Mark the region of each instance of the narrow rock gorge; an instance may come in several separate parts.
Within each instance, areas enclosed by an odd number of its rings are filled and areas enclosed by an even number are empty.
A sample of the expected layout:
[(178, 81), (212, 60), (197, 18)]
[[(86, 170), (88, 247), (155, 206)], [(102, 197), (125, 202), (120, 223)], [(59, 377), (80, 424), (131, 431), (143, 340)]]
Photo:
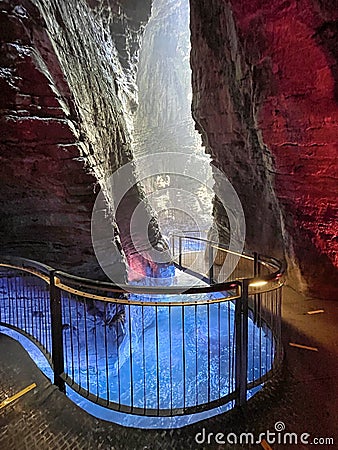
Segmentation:
[[(110, 174), (137, 155), (150, 154), (155, 151), (202, 152), (190, 115), (189, 103), (181, 103), (180, 98), (192, 96), (192, 114), (204, 146), (214, 165), (225, 173), (237, 191), (245, 212), (247, 232), (246, 248), (288, 260), (290, 284), (309, 295), (332, 298), (338, 293), (337, 164), (337, 9), (333, 0), (304, 0), (298, 1), (194, 0), (190, 2), (192, 94), (188, 75), (181, 70), (189, 55), (188, 45), (179, 46), (177, 34), (188, 16), (188, 3), (171, 1), (101, 0), (2, 0), (0, 5), (1, 49), (0, 57), (1, 115), (0, 187), (1, 199), (0, 238), (3, 252), (31, 258), (93, 277), (102, 275), (93, 251), (90, 232), (91, 215), (97, 193), (101, 187), (111, 208), (103, 207), (95, 219), (99, 223), (108, 215), (109, 231), (103, 230), (103, 246), (111, 245), (108, 256), (118, 272), (125, 269), (125, 254), (131, 262), (135, 251), (128, 225), (134, 208), (146, 196), (141, 185), (135, 183), (118, 211), (114, 210), (112, 193), (105, 181)], [(155, 215), (145, 201), (144, 215), (150, 223), (149, 236), (151, 247), (163, 242)], [(214, 205), (214, 219), (223, 239), (227, 238), (227, 217), (217, 200)], [(146, 248), (146, 236), (139, 234), (136, 239)]]
[[(189, 167), (194, 163), (196, 170), (203, 171), (202, 181), (213, 175), (208, 164), (209, 160), (202, 146), (201, 137), (196, 128), (191, 112), (192, 88), (191, 83), (189, 10), (189, 0), (153, 0), (151, 16), (143, 34), (137, 73), (138, 99), (138, 106), (135, 116), (134, 141), (134, 152), (142, 173), (154, 153), (160, 153), (163, 160), (160, 168), (165, 173), (168, 168), (175, 170), (175, 154), (182, 154), (186, 155), (182, 172), (189, 171)], [(172, 174), (152, 178), (146, 186), (148, 195), (157, 192), (153, 204), (164, 232), (168, 233), (174, 230), (193, 230), (210, 228), (213, 192), (201, 183), (188, 177), (183, 178)], [(184, 205), (189, 205), (190, 217), (184, 210)]]

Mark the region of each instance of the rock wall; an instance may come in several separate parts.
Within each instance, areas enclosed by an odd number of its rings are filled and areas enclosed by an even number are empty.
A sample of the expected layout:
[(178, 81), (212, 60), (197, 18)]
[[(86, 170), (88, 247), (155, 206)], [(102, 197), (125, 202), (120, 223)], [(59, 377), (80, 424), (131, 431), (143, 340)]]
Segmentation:
[(193, 113), (203, 135), (207, 148), (216, 163), (228, 174), (242, 201), (245, 210), (248, 232), (248, 246), (252, 249), (280, 256), (283, 238), (290, 271), (290, 279), (297, 288), (315, 296), (331, 298), (338, 294), (337, 273), (338, 262), (337, 195), (337, 117), (337, 9), (334, 1), (247, 1), (233, 0), (228, 3), (218, 0), (197, 0), (191, 2), (193, 90)]
[[(94, 188), (98, 183), (106, 191), (115, 242), (112, 242), (112, 262), (124, 265), (119, 249), (118, 227), (127, 256), (134, 251), (128, 227), (133, 205), (142, 198), (142, 191), (137, 185), (124, 204), (115, 226), (113, 200), (105, 183), (106, 178), (120, 166), (132, 160), (131, 142), (132, 118), (137, 102), (135, 83), (137, 54), (141, 32), (150, 14), (150, 1), (138, 5), (131, 1), (83, 1), (5, 0), (1, 5), (2, 44), (1, 49), (2, 116), (1, 121), (1, 196), (3, 204), (1, 220), (1, 236), (5, 251), (34, 258), (81, 273), (96, 270), (97, 266), (93, 253), (90, 235), (90, 217), (95, 197)], [(156, 222), (150, 228), (150, 243), (155, 244), (161, 239)], [(151, 221), (151, 210), (146, 208), (146, 213)]]
[(51, 264), (67, 268), (73, 266), (85, 271), (96, 270), (97, 266), (91, 247), (90, 224), (91, 209), (94, 201), (94, 177), (85, 171), (80, 157), (81, 153), (78, 132), (71, 118), (71, 94), (57, 59), (54, 54), (40, 14), (29, 2), (1, 2), (1, 80), (1, 139), (0, 170), (1, 208), (0, 227), (2, 252), (35, 259)]
[[(277, 255), (281, 254), (281, 234), (278, 217), (278, 208), (273, 190), (272, 163), (271, 156), (263, 141), (256, 123), (257, 106), (256, 102), (257, 92), (253, 86), (251, 68), (247, 63), (241, 48), (230, 6), (226, 3), (215, 0), (210, 2), (191, 2), (191, 15), (192, 49), (191, 60), (193, 72), (193, 114), (202, 135), (206, 150), (211, 156), (215, 165), (225, 173), (238, 193), (245, 212), (247, 231), (247, 246), (258, 251)], [(224, 211), (216, 203), (215, 208), (216, 223), (223, 222)]]

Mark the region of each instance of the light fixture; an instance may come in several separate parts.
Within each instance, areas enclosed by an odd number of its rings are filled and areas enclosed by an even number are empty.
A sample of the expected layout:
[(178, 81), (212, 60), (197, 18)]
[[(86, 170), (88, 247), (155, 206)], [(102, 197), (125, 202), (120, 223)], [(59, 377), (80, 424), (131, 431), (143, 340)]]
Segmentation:
[(268, 282), (263, 280), (256, 280), (258, 281), (254, 281), (249, 284), (250, 287), (260, 287), (264, 286), (268, 284)]

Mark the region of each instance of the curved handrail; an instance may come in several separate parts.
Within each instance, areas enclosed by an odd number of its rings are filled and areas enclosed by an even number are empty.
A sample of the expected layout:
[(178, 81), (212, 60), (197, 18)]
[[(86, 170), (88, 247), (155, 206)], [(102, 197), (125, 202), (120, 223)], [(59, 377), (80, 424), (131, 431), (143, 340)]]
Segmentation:
[[(232, 300), (241, 296), (241, 290), (242, 282), (246, 281), (250, 286), (255, 282), (266, 282), (278, 280), (280, 286), (285, 269), (283, 263), (274, 258), (259, 255), (258, 262), (274, 270), (274, 272), (256, 277), (245, 277), (221, 283), (216, 282), (210, 285), (190, 286), (179, 285), (169, 286), (141, 286), (126, 284), (115, 284), (110, 282), (91, 279), (70, 274), (34, 260), (12, 256), (4, 256), (0, 258), (0, 266), (26, 271), (37, 276), (50, 284), (50, 277), (53, 276), (53, 283), (60, 289), (76, 295), (80, 295), (95, 300), (132, 305), (160, 305), (164, 306), (177, 305), (188, 305), (216, 303), (226, 300)], [(126, 294), (150, 295), (178, 295), (183, 294), (187, 295), (216, 293), (217, 292), (227, 292), (226, 296), (219, 298), (178, 301), (180, 300), (158, 301), (154, 298), (147, 300), (128, 299)], [(170, 236), (202, 242), (214, 248), (254, 262), (254, 257), (248, 254), (236, 252), (226, 249), (223, 244), (206, 239), (190, 236), (182, 236), (174, 234)], [(265, 289), (258, 289), (253, 286), (253, 293), (267, 291), (274, 288), (270, 286)], [(108, 295), (98, 295), (96, 291), (108, 293)], [(95, 294), (86, 290), (95, 290)], [(109, 294), (117, 294), (110, 298)]]
[(126, 284), (122, 284), (117, 285), (113, 283), (95, 280), (74, 275), (69, 274), (65, 272), (56, 270), (55, 275), (60, 281), (61, 285), (62, 280), (83, 287), (90, 288), (94, 288), (98, 290), (103, 290), (108, 292), (123, 293), (147, 294), (151, 295), (160, 294), (176, 295), (181, 293), (188, 294), (199, 294), (219, 292), (233, 289), (240, 285), (239, 281), (221, 283), (212, 285), (205, 285), (191, 287), (187, 285), (161, 286), (143, 286)]
[[(180, 301), (176, 300), (170, 301), (157, 301), (152, 297), (148, 300), (140, 300), (130, 299), (122, 297), (118, 298), (110, 297), (88, 293), (82, 290), (75, 289), (62, 283), (56, 277), (55, 281), (55, 285), (62, 290), (72, 294), (91, 299), (105, 302), (123, 304), (127, 305), (142, 306), (190, 306), (200, 304), (204, 304), (221, 303), (221, 302), (233, 300), (241, 297), (241, 286), (239, 282), (235, 283), (232, 283), (232, 290), (236, 290), (235, 294), (230, 294), (226, 296), (222, 296), (218, 298), (207, 299), (189, 300)], [(202, 291), (196, 291), (196, 288), (190, 288), (189, 291), (184, 292), (183, 295), (190, 294), (188, 295), (195, 294), (208, 293), (229, 291), (229, 288), (221, 290), (221, 283), (218, 287), (217, 291), (214, 289), (210, 290), (211, 286)], [(166, 295), (179, 295), (183, 292), (177, 291), (171, 292), (154, 290), (151, 294), (147, 291), (147, 295), (165, 294)], [(83, 288), (84, 287), (81, 283), (79, 287)]]
[(48, 265), (33, 260), (15, 256), (10, 256), (6, 255), (4, 256), (0, 256), (0, 267), (12, 268), (13, 269), (25, 271), (42, 279), (48, 283), (50, 282), (50, 275), (55, 269)]
[[(258, 276), (260, 280), (268, 281), (276, 279), (280, 275), (284, 275), (286, 268), (284, 261), (279, 261), (278, 259), (260, 254), (258, 257), (258, 262), (271, 268), (275, 268), (275, 272), (265, 275)], [(221, 243), (203, 238), (200, 238), (192, 236), (181, 235), (175, 234), (171, 234), (170, 237), (174, 237), (183, 239), (187, 239), (202, 242), (206, 244), (211, 245), (214, 249), (223, 251), (229, 254), (237, 256), (241, 258), (247, 259), (253, 262), (255, 257), (244, 252), (240, 253), (227, 249), (225, 245)], [(250, 282), (256, 278), (254, 277), (248, 277), (244, 278)]]

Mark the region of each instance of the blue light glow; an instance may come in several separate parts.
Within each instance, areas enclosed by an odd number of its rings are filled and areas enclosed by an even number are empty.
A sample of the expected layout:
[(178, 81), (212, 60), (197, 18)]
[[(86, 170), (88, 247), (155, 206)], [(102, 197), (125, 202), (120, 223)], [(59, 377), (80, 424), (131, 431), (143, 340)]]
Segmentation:
[[(73, 381), (97, 397), (115, 403), (136, 408), (157, 409), (178, 409), (212, 402), (234, 392), (234, 366), (235, 354), (234, 331), (234, 316), (235, 306), (231, 300), (208, 305), (144, 307), (133, 305), (126, 307), (123, 329), (123, 339), (119, 339), (117, 327), (107, 325), (104, 315), (97, 312), (93, 315), (88, 312), (88, 305), (65, 293), (62, 299), (65, 372)], [(0, 320), (23, 329), (38, 340), (47, 351), (51, 349), (49, 314), (48, 289), (42, 280), (31, 277), (24, 284), (19, 276), (0, 280)], [(97, 417), (127, 426), (142, 428), (178, 428), (222, 413), (234, 407), (232, 402), (205, 412), (169, 417), (152, 417), (118, 412), (95, 404), (82, 397), (68, 386), (67, 394), (79, 406)], [(274, 343), (271, 331), (265, 326), (260, 328), (249, 319), (248, 382), (253, 381), (270, 370), (273, 362)], [(52, 380), (52, 371), (43, 353), (27, 338), (14, 331), (2, 327), (0, 331), (15, 338), (24, 346), (41, 370)], [(176, 276), (180, 277), (179, 271), (166, 268), (166, 275), (160, 282), (170, 284)], [(248, 398), (262, 387), (258, 387), (248, 392)], [(205, 295), (221, 298), (223, 293)], [(167, 300), (167, 296), (158, 296), (156, 300)], [(11, 301), (15, 290), (17, 302)], [(132, 298), (140, 300), (134, 293)], [(38, 290), (28, 288), (38, 286)]]

